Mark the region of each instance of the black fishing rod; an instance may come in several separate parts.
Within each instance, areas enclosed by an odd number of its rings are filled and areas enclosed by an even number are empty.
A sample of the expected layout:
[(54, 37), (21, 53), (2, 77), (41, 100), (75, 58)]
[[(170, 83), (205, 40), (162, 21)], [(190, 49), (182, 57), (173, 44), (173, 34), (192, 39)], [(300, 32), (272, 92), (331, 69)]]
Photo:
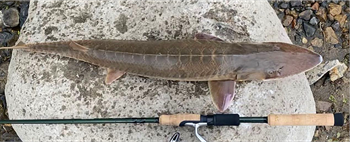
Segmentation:
[(109, 118), (87, 119), (35, 119), (13, 120), (0, 120), (0, 124), (84, 124), (117, 123), (158, 123), (161, 125), (186, 126), (191, 126), (195, 128), (195, 134), (198, 139), (202, 142), (206, 142), (204, 138), (198, 134), (198, 128), (202, 126), (238, 126), (242, 123), (267, 123), (272, 126), (342, 126), (344, 122), (343, 114), (339, 113), (334, 114), (271, 114), (266, 117), (241, 117), (237, 114), (217, 114), (211, 115), (189, 114), (162, 115), (160, 117), (150, 118)]

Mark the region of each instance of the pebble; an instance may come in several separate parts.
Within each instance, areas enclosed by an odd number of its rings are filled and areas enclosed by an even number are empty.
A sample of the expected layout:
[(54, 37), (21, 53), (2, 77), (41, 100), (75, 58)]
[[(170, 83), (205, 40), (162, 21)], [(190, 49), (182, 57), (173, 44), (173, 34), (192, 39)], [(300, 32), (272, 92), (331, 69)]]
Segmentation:
[(293, 19), (292, 24), (292, 28), (298, 29), (299, 27), (299, 25), (297, 25), (296, 19)]
[(19, 17), (20, 27), (22, 27), (24, 23), (28, 16), (29, 2), (24, 2), (19, 6), (20, 10)]
[(13, 1), (9, 1), (4, 3), (6, 4), (4, 5), (8, 6), (12, 6), (15, 2)]
[(10, 8), (3, 11), (3, 20), (4, 26), (9, 27), (16, 27), (19, 23), (19, 13), (17, 9), (15, 8)]
[(306, 44), (308, 41), (304, 36), (302, 39), (302, 43)]
[(295, 10), (291, 10), (290, 13), (295, 19), (298, 18), (298, 15), (296, 11)]
[(283, 26), (287, 27), (288, 26), (290, 25), (293, 20), (293, 16), (287, 15), (284, 17), (283, 23), (282, 21)]
[(1, 10), (0, 12), (0, 28), (4, 27), (3, 26), (3, 14)]
[(332, 0), (332, 2), (338, 4), (339, 2), (339, 0)]
[(332, 26), (333, 30), (338, 31), (340, 30), (340, 25), (338, 21), (334, 21), (331, 26)]
[(311, 11), (313, 10), (306, 10), (302, 12), (299, 14), (299, 17), (305, 20), (309, 20), (310, 19), (313, 12)]
[(331, 28), (333, 27), (327, 27), (325, 31), (324, 32), (325, 41), (328, 43), (335, 44), (339, 43), (338, 37), (336, 35), (333, 29)]
[(329, 5), (329, 13), (334, 16), (339, 15), (340, 14), (342, 10), (342, 6), (337, 4), (331, 3)]
[(316, 14), (320, 20), (324, 21), (328, 20), (327, 19), (326, 9), (324, 7), (320, 7)]
[(339, 4), (339, 5), (344, 6), (345, 4), (344, 0), (343, 2), (342, 0)]
[(318, 20), (316, 17), (312, 17), (309, 23), (313, 25), (317, 25), (319, 21)]
[(316, 105), (317, 109), (323, 112), (325, 112), (329, 110), (331, 108), (332, 104), (332, 103), (324, 101), (317, 101), (317, 103), (316, 104), (318, 105)]
[(317, 38), (315, 38), (311, 41), (311, 45), (317, 47), (322, 47), (323, 45), (323, 40), (319, 38), (315, 37)]
[(305, 22), (303, 23), (303, 27), (306, 37), (312, 37), (314, 34), (316, 30), (316, 28), (315, 28), (311, 25)]
[(334, 17), (335, 20), (339, 22), (341, 28), (342, 27), (343, 27), (346, 21), (347, 17), (346, 15), (338, 15)]
[(322, 7), (327, 8), (328, 8), (328, 4), (327, 1), (323, 1), (321, 4)]
[(330, 80), (333, 81), (334, 81), (342, 77), (343, 77), (344, 74), (348, 67), (347, 67), (345, 63), (339, 63), (338, 65), (331, 70), (330, 69), (329, 75), (330, 73)]
[(319, 133), (320, 130), (316, 130), (314, 136), (315, 137), (319, 137), (320, 133), (319, 135), (320, 131)]
[(282, 2), (279, 6), (280, 8), (285, 9), (289, 8), (289, 3), (285, 2)]
[(350, 7), (347, 7), (345, 10), (346, 13), (350, 13)]
[(312, 51), (314, 51), (314, 48), (312, 46), (308, 46), (310, 47), (306, 48)]
[(291, 10), (287, 9), (284, 11), (286, 15), (290, 15), (290, 11)]
[(335, 67), (341, 63), (337, 60), (333, 60), (331, 61), (327, 61), (324, 63), (322, 63), (310, 70), (306, 72), (305, 73), (305, 74), (307, 77), (309, 84), (310, 85), (311, 85), (318, 81), (319, 79), (323, 77), (323, 75), (327, 73)]
[(302, 6), (302, 1), (294, 0), (290, 2), (292, 8), (293, 7), (298, 7)]
[(319, 8), (319, 4), (320, 3), (316, 2), (312, 5), (311, 9), (314, 10), (318, 10)]
[(6, 31), (2, 32), (0, 32), (0, 42), (1, 46), (2, 46), (6, 47), (8, 44), (8, 42), (15, 36), (11, 33)]
[(327, 14), (327, 18), (331, 21), (334, 21), (334, 17), (330, 14)]

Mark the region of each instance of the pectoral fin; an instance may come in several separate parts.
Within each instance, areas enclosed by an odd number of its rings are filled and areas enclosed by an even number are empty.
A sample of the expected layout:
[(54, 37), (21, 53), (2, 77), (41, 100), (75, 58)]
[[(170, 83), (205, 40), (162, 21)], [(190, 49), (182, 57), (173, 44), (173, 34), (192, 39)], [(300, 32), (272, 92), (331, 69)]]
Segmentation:
[(232, 103), (233, 99), (235, 95), (235, 81), (210, 81), (208, 82), (212, 100), (213, 102), (220, 112), (224, 112)]
[(81, 52), (86, 52), (90, 49), (89, 48), (81, 45), (73, 41), (72, 40), (69, 44), (69, 46), (73, 48), (74, 50), (83, 51)]
[(217, 37), (207, 34), (202, 33), (198, 33), (195, 35), (195, 39), (203, 39), (210, 40), (223, 41), (223, 40)]
[(121, 77), (125, 72), (120, 71), (111, 69), (108, 68), (107, 71), (107, 75), (105, 79), (105, 83), (108, 84), (110, 84), (114, 81)]

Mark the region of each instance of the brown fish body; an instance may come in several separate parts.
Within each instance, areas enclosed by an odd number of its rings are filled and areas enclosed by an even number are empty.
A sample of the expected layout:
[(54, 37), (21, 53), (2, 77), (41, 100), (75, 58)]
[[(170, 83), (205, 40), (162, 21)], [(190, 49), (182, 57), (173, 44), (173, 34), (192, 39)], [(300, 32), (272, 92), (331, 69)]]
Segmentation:
[(27, 50), (36, 52), (45, 53), (57, 54), (111, 69), (138, 75), (143, 76), (170, 80), (189, 81), (231, 80), (260, 80), (274, 78), (283, 77), (299, 73), (309, 69), (318, 64), (322, 61), (321, 56), (313, 52), (294, 45), (283, 43), (229, 43), (220, 41), (206, 40), (175, 40), (153, 41), (104, 40), (79, 40), (81, 41), (58, 42), (30, 44), (26, 44)]
[(105, 80), (106, 84), (110, 84), (125, 73), (129, 73), (143, 76), (170, 80), (189, 81), (208, 81), (213, 103), (222, 112), (228, 108), (232, 103), (235, 92), (235, 81), (254, 80), (264, 80), (284, 77), (300, 73), (310, 69), (320, 63), (323, 59), (320, 55), (306, 49), (291, 44), (275, 42), (265, 43), (227, 43), (216, 37), (200, 33), (196, 35), (197, 40), (176, 40), (154, 41), (104, 40), (87, 40), (60, 42), (30, 44), (1, 48), (0, 49), (25, 49), (33, 52), (55, 54), (72, 58), (99, 66), (108, 68), (108, 72)]

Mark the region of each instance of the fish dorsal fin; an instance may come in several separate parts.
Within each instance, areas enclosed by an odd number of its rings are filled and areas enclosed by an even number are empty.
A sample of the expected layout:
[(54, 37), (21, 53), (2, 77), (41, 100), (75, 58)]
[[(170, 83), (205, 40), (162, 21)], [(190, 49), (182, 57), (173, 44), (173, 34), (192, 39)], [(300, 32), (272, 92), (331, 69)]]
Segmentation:
[(114, 81), (121, 77), (125, 72), (123, 72), (121, 71), (108, 68), (107, 71), (107, 75), (105, 79), (105, 83), (108, 84), (110, 84)]
[(81, 52), (86, 52), (90, 49), (89, 48), (81, 45), (73, 41), (72, 40), (69, 44), (69, 46), (73, 48), (74, 50), (83, 51)]

